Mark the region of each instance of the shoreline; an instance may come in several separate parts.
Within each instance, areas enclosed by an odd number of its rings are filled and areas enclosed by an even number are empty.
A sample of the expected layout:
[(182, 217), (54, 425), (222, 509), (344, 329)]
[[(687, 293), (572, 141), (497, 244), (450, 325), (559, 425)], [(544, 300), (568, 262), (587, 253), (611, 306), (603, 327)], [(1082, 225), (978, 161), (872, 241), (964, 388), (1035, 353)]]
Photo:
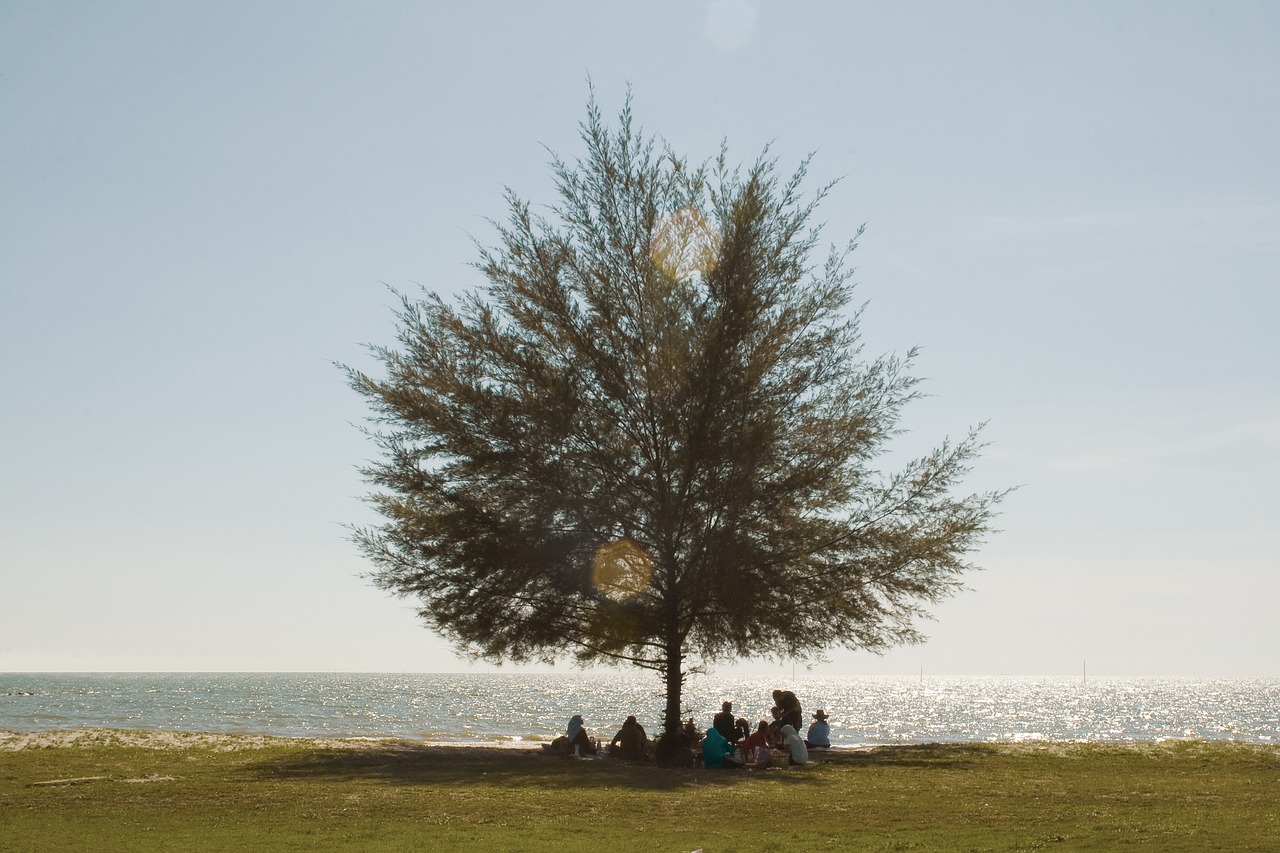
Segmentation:
[(393, 736), (316, 737), (185, 731), (181, 730), (142, 730), (89, 727), (65, 729), (51, 729), (34, 732), (17, 732), (0, 729), (0, 752), (52, 748), (84, 748), (102, 746), (119, 746), (158, 750), (171, 750), (208, 748), (217, 751), (238, 751), (302, 745), (321, 748), (354, 750), (393, 746), (467, 750), (489, 750), (505, 752), (539, 751), (539, 742), (488, 742), (466, 743), (419, 740)]
[[(206, 749), (215, 752), (239, 752), (285, 747), (298, 747), (356, 752), (378, 750), (478, 756), (486, 754), (550, 757), (543, 741), (491, 741), (469, 742), (418, 740), (394, 736), (313, 737), (164, 730), (140, 730), (87, 727), (23, 732), (0, 730), (0, 753), (48, 749), (77, 749), (125, 747), (159, 751)], [(813, 759), (847, 757), (871, 753), (943, 747), (987, 747), (1007, 754), (1022, 753), (1063, 754), (1069, 750), (1083, 748), (1147, 752), (1189, 744), (1226, 747), (1237, 746), (1262, 751), (1280, 751), (1280, 744), (1238, 740), (1194, 738), (1166, 738), (1148, 741), (1094, 741), (942, 742), (842, 745), (810, 752)]]
[[(229, 752), (285, 746), (305, 746), (318, 748), (356, 750), (389, 747), (478, 754), (485, 751), (507, 754), (524, 753), (541, 756), (547, 753), (543, 747), (551, 741), (490, 741), (470, 742), (417, 740), (393, 736), (307, 737), (163, 730), (136, 730), (93, 727), (89, 728), (53, 729), (24, 733), (0, 729), (0, 752), (56, 748), (129, 747), (156, 750), (207, 749)], [(834, 746), (816, 753), (834, 755), (851, 754), (900, 745), (870, 745)]]

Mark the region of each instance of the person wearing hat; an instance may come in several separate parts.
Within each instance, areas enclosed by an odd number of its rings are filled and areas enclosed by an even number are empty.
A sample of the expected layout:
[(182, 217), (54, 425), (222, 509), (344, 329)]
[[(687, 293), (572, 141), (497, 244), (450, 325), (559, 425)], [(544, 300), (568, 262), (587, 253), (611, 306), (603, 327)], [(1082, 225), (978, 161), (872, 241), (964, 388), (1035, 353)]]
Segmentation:
[(812, 715), (815, 721), (810, 724), (806, 735), (805, 743), (808, 748), (830, 748), (830, 729), (824, 709), (818, 709)]

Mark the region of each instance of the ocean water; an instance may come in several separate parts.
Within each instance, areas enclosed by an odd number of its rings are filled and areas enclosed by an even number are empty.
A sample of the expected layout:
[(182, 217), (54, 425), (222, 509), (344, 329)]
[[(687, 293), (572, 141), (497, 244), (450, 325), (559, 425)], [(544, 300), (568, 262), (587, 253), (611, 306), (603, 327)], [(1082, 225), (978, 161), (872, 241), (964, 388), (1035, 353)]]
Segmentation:
[[(19, 733), (92, 727), (310, 737), (402, 737), (426, 742), (513, 745), (550, 740), (563, 732), (570, 715), (581, 713), (591, 734), (608, 739), (630, 713), (652, 732), (659, 728), (664, 701), (657, 678), (630, 672), (550, 674), (354, 674), (244, 673), (0, 674), (0, 729)], [(1180, 737), (1268, 743), (1280, 742), (1280, 679), (1214, 680), (1147, 678), (1090, 679), (987, 677), (794, 679), (783, 682), (704, 676), (691, 678), (684, 693), (685, 715), (706, 727), (723, 700), (733, 701), (736, 713), (753, 721), (767, 718), (773, 688), (794, 689), (808, 714), (821, 706), (830, 716), (833, 744), (845, 746), (906, 743), (1060, 741), (1151, 742)]]

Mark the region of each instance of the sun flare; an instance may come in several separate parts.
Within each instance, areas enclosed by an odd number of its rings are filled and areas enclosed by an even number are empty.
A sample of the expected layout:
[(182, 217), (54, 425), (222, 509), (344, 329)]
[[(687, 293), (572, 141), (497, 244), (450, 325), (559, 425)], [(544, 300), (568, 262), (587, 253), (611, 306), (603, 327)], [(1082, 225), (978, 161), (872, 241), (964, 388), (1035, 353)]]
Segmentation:
[(606, 544), (597, 550), (593, 563), (593, 584), (607, 596), (615, 600), (623, 600), (639, 594), (648, 587), (652, 574), (652, 559), (628, 538), (622, 538)]
[(655, 227), (650, 250), (653, 260), (665, 275), (680, 282), (696, 275), (705, 276), (714, 268), (720, 247), (720, 236), (716, 228), (698, 211), (691, 207), (684, 207), (661, 218)]

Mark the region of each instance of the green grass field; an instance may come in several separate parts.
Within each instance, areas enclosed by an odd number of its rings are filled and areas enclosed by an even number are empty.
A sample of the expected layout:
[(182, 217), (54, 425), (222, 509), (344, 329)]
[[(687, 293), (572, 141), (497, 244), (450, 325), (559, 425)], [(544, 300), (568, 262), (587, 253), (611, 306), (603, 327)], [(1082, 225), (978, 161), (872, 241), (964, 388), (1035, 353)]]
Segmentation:
[(98, 745), (0, 748), (0, 851), (102, 851), (555, 850), (609, 853), (632, 851), (805, 851), (1228, 850), (1280, 851), (1280, 748), (1226, 743), (1183, 742), (1132, 746), (1038, 744), (901, 746), (823, 755), (812, 766), (755, 772), (662, 769), (614, 762), (561, 760), (527, 751), (428, 747), (387, 741), (354, 747), (306, 741), (188, 743), (161, 749), (124, 745), (107, 737)]

